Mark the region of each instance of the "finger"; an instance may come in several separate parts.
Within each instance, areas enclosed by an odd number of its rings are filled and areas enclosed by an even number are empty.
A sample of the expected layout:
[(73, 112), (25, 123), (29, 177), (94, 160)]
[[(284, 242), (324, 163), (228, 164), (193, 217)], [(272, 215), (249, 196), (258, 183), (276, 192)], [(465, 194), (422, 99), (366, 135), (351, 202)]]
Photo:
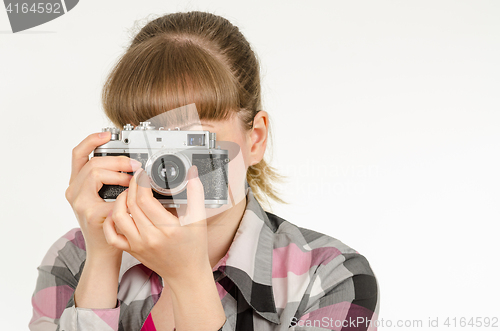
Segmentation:
[(90, 168), (101, 168), (114, 171), (132, 172), (137, 170), (143, 165), (140, 161), (130, 158), (124, 155), (118, 156), (100, 156), (92, 157), (89, 162)]
[(203, 185), (198, 175), (197, 167), (193, 165), (188, 171), (187, 198), (187, 206), (186, 215), (183, 217), (181, 217), (181, 225), (186, 225), (194, 223), (201, 221), (206, 221), (205, 200)]
[(80, 171), (87, 162), (88, 162), (90, 153), (97, 147), (109, 141), (111, 136), (110, 132), (93, 133), (87, 137), (76, 146), (72, 151), (72, 167), (70, 180), (70, 184)]
[(147, 233), (153, 230), (154, 225), (138, 204), (136, 198), (137, 200), (137, 182), (135, 179), (144, 170), (139, 169), (134, 176), (130, 183), (129, 189), (127, 191), (127, 205), (130, 211), (133, 216), (133, 219), (143, 238), (147, 237)]
[(141, 236), (139, 231), (134, 221), (128, 212), (128, 208), (126, 204), (127, 198), (127, 190), (125, 190), (116, 198), (112, 216), (114, 221), (119, 227), (129, 242), (131, 247), (133, 247), (135, 243), (141, 242)]
[(103, 230), (107, 243), (112, 246), (125, 251), (130, 251), (130, 245), (127, 239), (124, 235), (118, 234), (115, 228), (114, 223), (112, 217), (112, 212), (110, 212), (106, 218), (103, 224)]
[[(150, 179), (147, 173), (141, 169), (134, 176), (130, 183), (129, 190), (131, 195), (136, 197), (130, 199), (132, 208), (136, 205), (141, 209), (151, 224), (154, 224), (158, 228), (162, 226), (178, 226), (179, 224), (178, 218), (164, 208), (162, 204), (154, 196), (151, 187)], [(150, 224), (144, 223), (144, 226), (150, 226)]]
[(128, 186), (132, 177), (132, 175), (104, 169), (94, 168), (89, 174), (88, 176), (78, 176), (75, 180), (74, 185), (80, 187), (82, 191), (87, 193), (94, 194), (102, 188), (103, 184), (112, 185)]
[[(96, 190), (93, 192), (89, 192), (94, 196), (96, 191), (100, 190), (103, 184), (127, 186), (133, 176), (124, 172), (112, 171), (115, 170), (120, 170), (129, 172), (140, 168), (141, 164), (140, 162), (129, 158), (125, 156), (110, 156), (108, 157), (97, 157), (93, 158), (85, 165), (77, 176), (70, 185), (72, 187), (71, 192), (75, 193), (74, 190), (83, 190), (88, 189), (86, 192)], [(91, 182), (89, 185), (89, 177), (91, 177)], [(106, 167), (109, 169), (104, 169), (100, 167)]]

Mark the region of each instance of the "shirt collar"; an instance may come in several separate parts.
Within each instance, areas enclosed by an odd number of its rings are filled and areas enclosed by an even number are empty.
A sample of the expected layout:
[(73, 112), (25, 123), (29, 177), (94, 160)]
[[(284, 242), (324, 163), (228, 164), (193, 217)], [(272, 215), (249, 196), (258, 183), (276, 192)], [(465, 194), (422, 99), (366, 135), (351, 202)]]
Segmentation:
[[(275, 227), (269, 220), (266, 213), (253, 195), (252, 188), (245, 182), (247, 204), (239, 226), (232, 243), (226, 255), (214, 266), (213, 271), (217, 273), (218, 271), (229, 278), (237, 287), (249, 305), (257, 313), (264, 318), (276, 324), (280, 323), (274, 299), (272, 284), (272, 267), (273, 247)], [(119, 275), (120, 282), (124, 273), (135, 265), (141, 264), (141, 262), (125, 251), (122, 257), (122, 262)]]
[(254, 196), (251, 188), (246, 182), (246, 194), (247, 204), (241, 221), (232, 243), (226, 255), (218, 263), (214, 268), (214, 271), (218, 269), (232, 281), (237, 287), (247, 302), (254, 310), (258, 314), (271, 322), (278, 324), (280, 323), (275, 304), (272, 285), (272, 264), (274, 237), (275, 228)]

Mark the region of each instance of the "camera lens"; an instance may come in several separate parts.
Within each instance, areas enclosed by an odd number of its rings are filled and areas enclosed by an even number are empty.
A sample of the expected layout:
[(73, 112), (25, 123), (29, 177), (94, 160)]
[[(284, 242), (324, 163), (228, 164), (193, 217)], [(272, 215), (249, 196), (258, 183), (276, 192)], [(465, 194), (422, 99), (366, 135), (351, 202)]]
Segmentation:
[(162, 163), (159, 165), (158, 172), (161, 178), (162, 176), (166, 182), (172, 182), (178, 177), (179, 173), (179, 169), (177, 165), (171, 161), (167, 161), (167, 162)]
[(186, 170), (184, 165), (182, 161), (176, 156), (172, 154), (166, 154), (162, 155), (156, 159), (151, 168), (152, 178), (155, 183), (160, 187), (164, 189), (174, 189), (184, 181), (186, 174)]

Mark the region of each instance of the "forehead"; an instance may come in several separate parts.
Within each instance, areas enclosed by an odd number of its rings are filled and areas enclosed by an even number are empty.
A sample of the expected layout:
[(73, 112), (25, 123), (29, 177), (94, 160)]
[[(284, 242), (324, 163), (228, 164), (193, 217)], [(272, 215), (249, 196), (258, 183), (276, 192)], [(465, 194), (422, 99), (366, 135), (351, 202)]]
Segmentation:
[(232, 116), (225, 120), (206, 120), (204, 119), (200, 120), (201, 124), (201, 129), (206, 130), (217, 133), (217, 140), (234, 140), (242, 137), (243, 133), (242, 126), (238, 117), (236, 116)]

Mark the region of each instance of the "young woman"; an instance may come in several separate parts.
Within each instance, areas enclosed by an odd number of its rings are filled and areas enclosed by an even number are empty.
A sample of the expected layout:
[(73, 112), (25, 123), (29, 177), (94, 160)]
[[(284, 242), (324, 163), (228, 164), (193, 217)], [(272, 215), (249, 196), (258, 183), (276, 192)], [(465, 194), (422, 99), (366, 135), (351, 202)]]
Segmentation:
[[(32, 300), (33, 316), (29, 324), (30, 330), (119, 330), (128, 331), (151, 330), (239, 330), (374, 330), (378, 306), (378, 288), (373, 272), (364, 257), (338, 240), (323, 234), (296, 226), (262, 208), (269, 198), (281, 201), (272, 185), (280, 177), (263, 159), (269, 132), (269, 115), (262, 108), (258, 61), (249, 44), (237, 28), (224, 18), (203, 11), (165, 15), (148, 23), (136, 36), (109, 76), (103, 91), (103, 105), (107, 116), (119, 129), (129, 122), (136, 125), (168, 110), (195, 103), (203, 130), (215, 132), (218, 140), (237, 143), (241, 149), (240, 160), (230, 162), (230, 190), (235, 202), (232, 207), (212, 213), (204, 206), (203, 187), (194, 165), (188, 170), (187, 207), (183, 215), (177, 215), (175, 209), (164, 208), (153, 196), (148, 175), (136, 162), (124, 156), (88, 157), (94, 149), (110, 140), (109, 132), (91, 134), (73, 149), (71, 178), (66, 194), (80, 225), (63, 236), (50, 248), (39, 268), (39, 276)], [(114, 202), (106, 202), (97, 195), (103, 184), (129, 186)]]

